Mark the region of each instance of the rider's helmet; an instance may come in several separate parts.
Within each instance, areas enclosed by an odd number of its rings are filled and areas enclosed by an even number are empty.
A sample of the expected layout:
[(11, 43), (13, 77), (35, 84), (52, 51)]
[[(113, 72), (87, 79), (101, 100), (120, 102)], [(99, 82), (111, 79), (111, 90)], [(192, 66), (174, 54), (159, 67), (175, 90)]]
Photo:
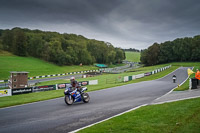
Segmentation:
[(75, 77), (71, 77), (70, 80), (70, 81), (74, 81), (75, 79)]

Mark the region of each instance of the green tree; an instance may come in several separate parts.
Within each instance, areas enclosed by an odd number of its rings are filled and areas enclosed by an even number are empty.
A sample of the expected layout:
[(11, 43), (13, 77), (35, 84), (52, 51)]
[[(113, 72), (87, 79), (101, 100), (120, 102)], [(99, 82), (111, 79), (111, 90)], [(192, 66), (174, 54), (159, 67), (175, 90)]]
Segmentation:
[(173, 55), (174, 53), (173, 52), (172, 45), (170, 41), (166, 41), (168, 42), (161, 43), (160, 46), (160, 51), (158, 59), (159, 59), (159, 63), (165, 63), (173, 61)]
[(195, 36), (193, 40), (193, 42), (191, 46), (191, 61), (200, 61), (200, 36)]
[(38, 58), (42, 57), (42, 53), (46, 51), (44, 47), (44, 50), (43, 47), (45, 43), (45, 42), (40, 35), (32, 35), (30, 38), (29, 43), (27, 48), (29, 55), (36, 57), (40, 57)]
[(15, 29), (14, 32), (14, 36), (15, 34), (14, 38), (13, 49), (13, 53), (20, 56), (26, 56), (27, 54), (27, 43), (25, 32), (24, 34), (23, 30), (19, 29)]
[(148, 65), (155, 65), (159, 63), (159, 61), (158, 57), (160, 53), (160, 48), (158, 43), (154, 43), (153, 45), (148, 48), (147, 56), (148, 54), (147, 58), (148, 60), (147, 61)]
[(123, 59), (124, 61), (125, 58), (125, 53), (122, 49), (118, 48), (115, 48), (116, 52), (116, 56), (115, 59), (117, 63), (121, 63)]
[(141, 63), (147, 65), (148, 63), (147, 59), (148, 61), (148, 49), (143, 49), (145, 50), (141, 50), (141, 54), (140, 59)]
[(3, 49), (7, 51), (10, 51), (11, 52), (13, 48), (14, 39), (14, 35), (12, 31), (8, 30), (6, 30), (2, 32), (2, 41)]

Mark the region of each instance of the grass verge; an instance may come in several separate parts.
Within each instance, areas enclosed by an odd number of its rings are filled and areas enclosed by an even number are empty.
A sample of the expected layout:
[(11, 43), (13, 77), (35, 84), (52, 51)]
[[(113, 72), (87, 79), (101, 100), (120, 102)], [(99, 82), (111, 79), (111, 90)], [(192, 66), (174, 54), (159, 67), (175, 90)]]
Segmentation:
[(127, 133), (131, 132), (138, 133), (172, 133), (198, 133), (200, 130), (200, 98), (196, 98), (196, 99), (185, 100), (176, 102), (162, 104), (160, 105), (152, 105), (146, 106), (122, 115), (111, 119), (80, 131), (78, 132), (91, 133)]
[(125, 54), (126, 56), (126, 60), (133, 62), (140, 62), (140, 57), (141, 53), (139, 52), (134, 52), (126, 51)]
[(29, 77), (40, 76), (45, 75), (56, 74), (60, 74), (64, 73), (81, 71), (88, 70), (94, 70), (98, 69), (97, 67), (84, 65), (82, 66), (62, 66), (58, 66), (54, 64), (47, 62), (44, 61), (36, 58), (30, 57), (9, 56), (8, 56), (0, 56), (0, 80), (8, 79), (8, 78), (10, 75), (9, 71), (28, 71), (29, 73)]
[[(3, 80), (8, 79), (9, 75), (10, 77), (10, 71), (28, 71), (29, 73), (29, 77), (39, 76), (46, 75), (59, 74), (71, 72), (76, 72), (88, 70), (94, 70), (99, 69), (99, 68), (92, 65), (84, 65), (83, 63), (83, 66), (76, 65), (70, 66), (58, 66), (52, 63), (41, 60), (37, 58), (31, 57), (24, 57), (16, 56), (8, 52), (0, 50), (0, 80)], [(109, 67), (123, 66), (125, 64), (116, 64), (114, 65), (109, 65)]]

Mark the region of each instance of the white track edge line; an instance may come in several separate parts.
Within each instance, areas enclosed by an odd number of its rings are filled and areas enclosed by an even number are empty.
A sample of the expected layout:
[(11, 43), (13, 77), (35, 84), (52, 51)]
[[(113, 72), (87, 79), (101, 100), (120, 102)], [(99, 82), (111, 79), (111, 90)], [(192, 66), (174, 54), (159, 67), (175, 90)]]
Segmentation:
[(167, 103), (179, 101), (186, 100), (190, 99), (199, 98), (200, 96), (195, 96), (191, 97), (181, 98), (180, 99), (172, 100), (161, 102), (148, 104), (150, 105), (154, 105)]
[(79, 131), (92, 126), (103, 122), (111, 119), (124, 114), (132, 111), (140, 108), (148, 105), (149, 104), (144, 104), (139, 106), (138, 106), (123, 112), (118, 114), (105, 119), (94, 123), (83, 127), (70, 132), (68, 133), (75, 133)]

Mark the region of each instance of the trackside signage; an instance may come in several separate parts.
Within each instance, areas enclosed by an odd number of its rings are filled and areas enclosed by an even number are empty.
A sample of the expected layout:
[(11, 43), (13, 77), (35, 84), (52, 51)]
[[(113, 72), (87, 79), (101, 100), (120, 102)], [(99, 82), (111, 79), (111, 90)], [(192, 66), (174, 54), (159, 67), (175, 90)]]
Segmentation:
[(150, 76), (151, 74), (151, 72), (148, 72), (143, 75), (145, 76)]
[[(63, 84), (50, 85), (42, 86), (38, 86), (26, 88), (22, 88), (10, 89), (6, 89), (0, 90), (0, 97), (6, 96), (10, 96), (14, 95), (23, 94), (35, 92), (47, 91), (54, 90), (62, 89), (66, 88), (71, 87), (71, 84), (69, 83), (61, 83)], [(82, 86), (89, 85), (94, 85), (98, 84), (98, 80), (93, 80), (91, 81), (83, 81), (78, 83)]]
[(46, 91), (52, 90), (56, 90), (56, 86), (54, 85), (49, 85), (45, 86), (39, 86), (31, 88), (34, 89), (31, 91), (35, 92)]
[(16, 95), (21, 94), (31, 93), (32, 92), (32, 88), (19, 88), (15, 89), (12, 89), (12, 95)]
[(98, 80), (91, 80), (90, 82), (89, 80), (89, 85), (97, 85), (98, 84)]
[(132, 75), (132, 80), (136, 79), (136, 76), (134, 75)]
[(57, 84), (57, 89), (63, 89), (67, 87), (70, 87), (72, 85), (69, 83), (64, 83), (60, 84)]
[(144, 73), (136, 75), (136, 79), (144, 77)]
[(124, 82), (127, 82), (128, 80), (128, 76), (125, 76), (124, 78)]
[(66, 88), (66, 84), (64, 82), (63, 84), (59, 84), (57, 85), (58, 89), (61, 89)]
[(5, 90), (0, 90), (0, 97), (9, 96), (11, 96), (12, 95), (11, 90), (12, 89), (3, 89)]
[(82, 81), (81, 84), (81, 86), (85, 86), (89, 84), (89, 81)]

